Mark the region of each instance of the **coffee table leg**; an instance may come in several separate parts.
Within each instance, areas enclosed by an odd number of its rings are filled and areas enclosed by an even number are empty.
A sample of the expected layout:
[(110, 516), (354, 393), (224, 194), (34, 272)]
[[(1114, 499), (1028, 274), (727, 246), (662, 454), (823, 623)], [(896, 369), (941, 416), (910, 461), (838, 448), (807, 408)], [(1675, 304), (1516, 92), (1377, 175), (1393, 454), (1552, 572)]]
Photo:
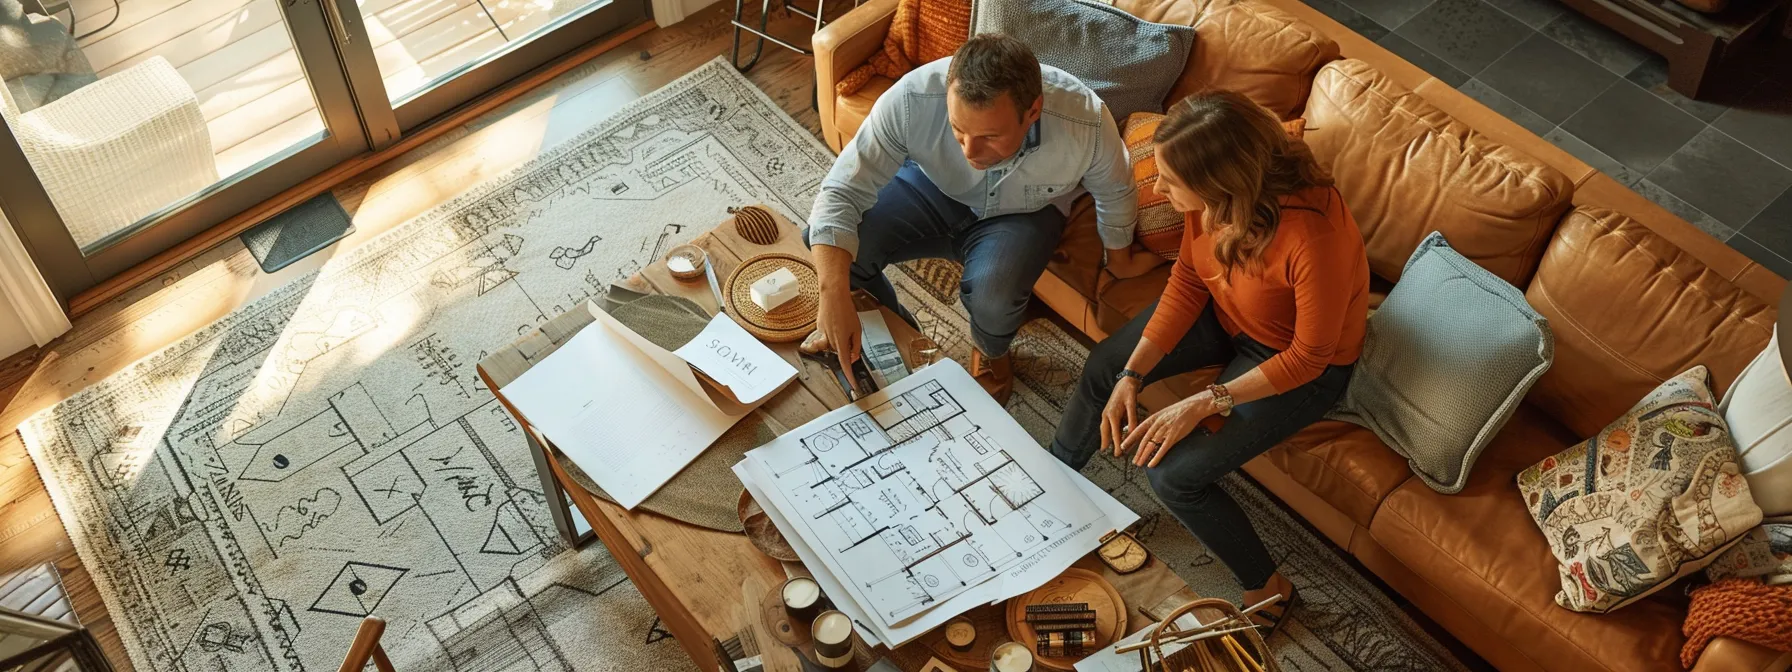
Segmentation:
[(580, 546), (594, 538), (594, 534), (588, 521), (579, 515), (575, 515), (566, 495), (548, 463), (545, 448), (535, 438), (532, 432), (525, 432), (530, 454), (540, 478), (544, 495), (548, 499), (547, 506), (563, 541), (574, 547)]

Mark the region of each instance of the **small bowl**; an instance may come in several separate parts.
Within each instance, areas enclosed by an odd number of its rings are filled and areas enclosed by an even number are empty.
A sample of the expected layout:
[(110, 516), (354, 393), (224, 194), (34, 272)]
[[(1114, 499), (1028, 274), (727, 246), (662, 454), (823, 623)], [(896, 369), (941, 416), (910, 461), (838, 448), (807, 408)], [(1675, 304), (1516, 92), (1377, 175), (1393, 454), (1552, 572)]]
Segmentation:
[(675, 278), (682, 280), (692, 280), (705, 276), (706, 253), (701, 247), (691, 244), (681, 244), (669, 251), (665, 259), (669, 273)]

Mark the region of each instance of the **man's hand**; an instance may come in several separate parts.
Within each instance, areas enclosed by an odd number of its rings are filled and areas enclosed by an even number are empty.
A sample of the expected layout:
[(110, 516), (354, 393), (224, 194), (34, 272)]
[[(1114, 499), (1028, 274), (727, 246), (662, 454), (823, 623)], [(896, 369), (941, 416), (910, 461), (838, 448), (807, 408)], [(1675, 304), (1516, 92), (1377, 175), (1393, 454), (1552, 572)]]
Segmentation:
[(845, 249), (817, 243), (810, 251), (817, 270), (820, 287), (819, 305), (816, 328), (824, 340), (824, 346), (836, 352), (843, 371), (848, 372), (846, 377), (855, 394), (860, 393), (851, 372), (851, 363), (858, 359), (860, 353), (862, 328), (853, 303), (850, 286), (850, 266), (853, 258)]
[(1126, 279), (1143, 275), (1162, 263), (1164, 259), (1151, 252), (1137, 249), (1135, 245), (1129, 245), (1123, 248), (1107, 250), (1107, 262), (1106, 269), (1118, 279)]

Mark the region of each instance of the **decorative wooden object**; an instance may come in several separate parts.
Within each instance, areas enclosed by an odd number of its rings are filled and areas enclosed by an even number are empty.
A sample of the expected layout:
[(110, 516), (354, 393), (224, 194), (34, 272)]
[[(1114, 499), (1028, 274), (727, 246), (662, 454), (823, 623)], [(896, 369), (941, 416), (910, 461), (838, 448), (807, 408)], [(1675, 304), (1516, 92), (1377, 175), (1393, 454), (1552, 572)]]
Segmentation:
[[(727, 310), (749, 333), (762, 340), (777, 343), (799, 341), (813, 331), (819, 305), (819, 280), (816, 270), (806, 259), (794, 254), (775, 252), (758, 255), (743, 262), (729, 275), (722, 288)], [(752, 301), (750, 288), (753, 282), (779, 269), (787, 268), (796, 276), (799, 287), (799, 295), (771, 312), (764, 311)]]
[(1121, 574), (1127, 574), (1142, 568), (1150, 559), (1149, 552), (1137, 539), (1128, 533), (1120, 532), (1105, 541), (1098, 549), (1098, 556), (1108, 567)]
[[(1255, 627), (1243, 627), (1251, 624), (1237, 606), (1226, 600), (1214, 598), (1204, 598), (1192, 601), (1173, 611), (1152, 628), (1152, 633), (1143, 643), (1148, 654), (1145, 672), (1281, 672), (1280, 667)], [(1186, 631), (1176, 626), (1175, 620), (1193, 611), (1203, 627)], [(1178, 639), (1186, 645), (1166, 655), (1163, 645)], [(1219, 636), (1199, 636), (1197, 631), (1224, 631), (1235, 630)]]
[(747, 537), (755, 549), (769, 557), (784, 562), (801, 562), (800, 558), (769, 517), (751, 496), (743, 487), (737, 507)]
[(945, 627), (945, 638), (948, 644), (953, 650), (961, 653), (969, 651), (977, 637), (976, 626), (967, 619), (959, 618), (948, 622)]
[[(1041, 634), (1026, 620), (1025, 607), (1032, 604), (1086, 603), (1096, 612), (1094, 643), (1085, 649), (1092, 652), (1110, 645), (1124, 635), (1128, 617), (1126, 604), (1118, 590), (1098, 573), (1084, 569), (1072, 567), (1039, 588), (1009, 600), (1006, 609), (1007, 629), (1011, 638), (1036, 652)], [(1057, 656), (1035, 655), (1036, 666), (1045, 669), (1069, 672), (1082, 656)]]
[(733, 211), (736, 233), (744, 240), (759, 245), (770, 245), (776, 243), (780, 237), (779, 228), (771, 213), (762, 206), (744, 206)]

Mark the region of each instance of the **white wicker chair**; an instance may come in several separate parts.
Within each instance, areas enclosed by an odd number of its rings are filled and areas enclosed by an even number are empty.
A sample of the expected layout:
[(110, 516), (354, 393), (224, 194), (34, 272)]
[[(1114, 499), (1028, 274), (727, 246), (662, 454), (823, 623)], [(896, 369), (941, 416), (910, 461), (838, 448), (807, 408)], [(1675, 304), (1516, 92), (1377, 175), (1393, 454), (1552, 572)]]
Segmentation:
[(0, 110), (78, 245), (86, 246), (218, 180), (209, 131), (192, 88), (164, 58), (157, 56), (83, 87), (44, 106), (20, 114), (5, 86), (0, 84)]

